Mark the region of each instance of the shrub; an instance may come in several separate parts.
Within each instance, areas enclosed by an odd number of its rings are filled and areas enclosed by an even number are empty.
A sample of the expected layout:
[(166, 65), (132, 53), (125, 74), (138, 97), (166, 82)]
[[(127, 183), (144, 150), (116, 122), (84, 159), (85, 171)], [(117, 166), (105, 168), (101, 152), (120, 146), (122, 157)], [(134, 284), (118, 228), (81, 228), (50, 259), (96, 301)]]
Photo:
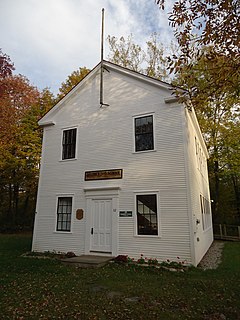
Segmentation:
[(67, 257), (65, 258), (69, 258), (76, 257), (76, 254), (73, 252), (67, 252), (65, 256)]
[(141, 254), (141, 256), (137, 261), (138, 264), (144, 264), (145, 262), (145, 257), (144, 259), (143, 254)]
[(127, 260), (129, 260), (127, 255), (118, 255), (114, 260), (115, 262), (122, 263), (128, 263), (129, 261)]
[(158, 265), (158, 261), (155, 257), (154, 259), (150, 258), (149, 260), (148, 258), (148, 265), (154, 265), (154, 266)]

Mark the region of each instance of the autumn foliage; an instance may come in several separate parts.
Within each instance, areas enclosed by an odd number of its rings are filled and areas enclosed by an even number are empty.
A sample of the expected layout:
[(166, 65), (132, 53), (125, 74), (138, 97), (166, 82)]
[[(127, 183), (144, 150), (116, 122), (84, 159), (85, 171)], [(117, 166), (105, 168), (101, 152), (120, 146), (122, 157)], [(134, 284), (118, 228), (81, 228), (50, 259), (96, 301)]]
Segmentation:
[[(171, 72), (178, 73), (187, 68), (190, 71), (196, 60), (202, 59), (203, 49), (207, 47), (212, 49), (208, 53), (207, 58), (212, 65), (211, 68), (215, 75), (209, 78), (208, 85), (212, 87), (216, 90), (225, 92), (229, 90), (239, 97), (240, 51), (239, 46), (240, 40), (240, 36), (239, 32), (240, 28), (240, 10), (239, 1), (235, 0), (181, 0), (173, 2), (172, 9), (169, 13), (169, 23), (172, 28), (180, 50), (179, 54), (173, 55), (169, 58), (169, 68)], [(168, 0), (155, 0), (161, 9), (165, 10), (165, 5)]]
[(40, 93), (37, 88), (32, 86), (27, 78), (21, 75), (13, 75), (13, 64), (8, 56), (1, 53), (0, 61), (0, 126), (0, 213), (1, 225), (31, 224), (35, 205), (41, 149), (41, 141), (42, 135), (41, 131), (38, 127), (37, 122), (45, 110), (43, 110), (42, 101), (43, 93)]

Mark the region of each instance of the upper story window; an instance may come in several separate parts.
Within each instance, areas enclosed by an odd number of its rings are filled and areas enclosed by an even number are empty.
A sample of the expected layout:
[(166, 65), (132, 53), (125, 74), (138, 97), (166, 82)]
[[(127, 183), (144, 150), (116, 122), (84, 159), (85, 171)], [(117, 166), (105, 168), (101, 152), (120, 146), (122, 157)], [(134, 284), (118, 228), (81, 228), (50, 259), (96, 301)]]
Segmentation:
[(134, 119), (135, 131), (135, 152), (142, 151), (150, 150), (154, 150), (154, 143), (153, 122), (153, 115), (148, 115), (146, 116), (137, 117)]
[(72, 197), (60, 197), (58, 198), (57, 217), (57, 231), (65, 231), (70, 232), (71, 230), (71, 224), (72, 206)]
[(76, 154), (76, 137), (77, 129), (75, 128), (66, 130), (63, 131), (62, 146), (62, 160), (75, 158)]
[(158, 235), (158, 226), (157, 205), (157, 195), (155, 194), (145, 194), (143, 195), (138, 195), (136, 196), (137, 218), (137, 234), (140, 235)]

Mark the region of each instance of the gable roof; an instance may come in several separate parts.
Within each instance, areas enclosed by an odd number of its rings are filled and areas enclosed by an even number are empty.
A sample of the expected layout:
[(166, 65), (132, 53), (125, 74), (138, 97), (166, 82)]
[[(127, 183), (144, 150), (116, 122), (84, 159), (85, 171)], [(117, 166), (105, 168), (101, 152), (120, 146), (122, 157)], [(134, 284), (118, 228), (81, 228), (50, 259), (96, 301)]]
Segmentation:
[[(103, 60), (103, 68), (106, 70), (113, 70), (126, 76), (131, 77), (140, 81), (142, 81), (151, 85), (170, 90), (176, 88), (176, 87), (168, 83), (163, 81), (143, 74), (118, 65), (108, 61)], [(84, 86), (87, 81), (94, 77), (97, 72), (100, 71), (101, 65), (101, 61), (81, 80), (62, 98), (39, 120), (38, 124), (41, 126), (51, 125), (54, 124), (52, 121), (48, 121), (47, 118), (50, 115), (55, 112), (55, 110), (77, 91), (80, 87)], [(175, 96), (171, 96), (165, 100), (166, 103), (178, 101)], [(179, 89), (184, 91), (181, 87)]]

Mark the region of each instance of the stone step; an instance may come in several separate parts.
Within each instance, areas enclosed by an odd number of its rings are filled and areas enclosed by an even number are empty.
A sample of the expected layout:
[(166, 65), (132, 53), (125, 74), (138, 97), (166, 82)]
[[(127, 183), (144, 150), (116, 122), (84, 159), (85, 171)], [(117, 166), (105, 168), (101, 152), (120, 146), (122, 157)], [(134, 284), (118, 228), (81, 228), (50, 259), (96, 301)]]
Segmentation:
[(61, 261), (63, 264), (75, 267), (84, 268), (96, 268), (101, 267), (105, 265), (115, 257), (110, 256), (106, 256), (86, 255), (82, 255), (80, 256), (73, 257), (71, 258), (67, 258), (61, 259)]

